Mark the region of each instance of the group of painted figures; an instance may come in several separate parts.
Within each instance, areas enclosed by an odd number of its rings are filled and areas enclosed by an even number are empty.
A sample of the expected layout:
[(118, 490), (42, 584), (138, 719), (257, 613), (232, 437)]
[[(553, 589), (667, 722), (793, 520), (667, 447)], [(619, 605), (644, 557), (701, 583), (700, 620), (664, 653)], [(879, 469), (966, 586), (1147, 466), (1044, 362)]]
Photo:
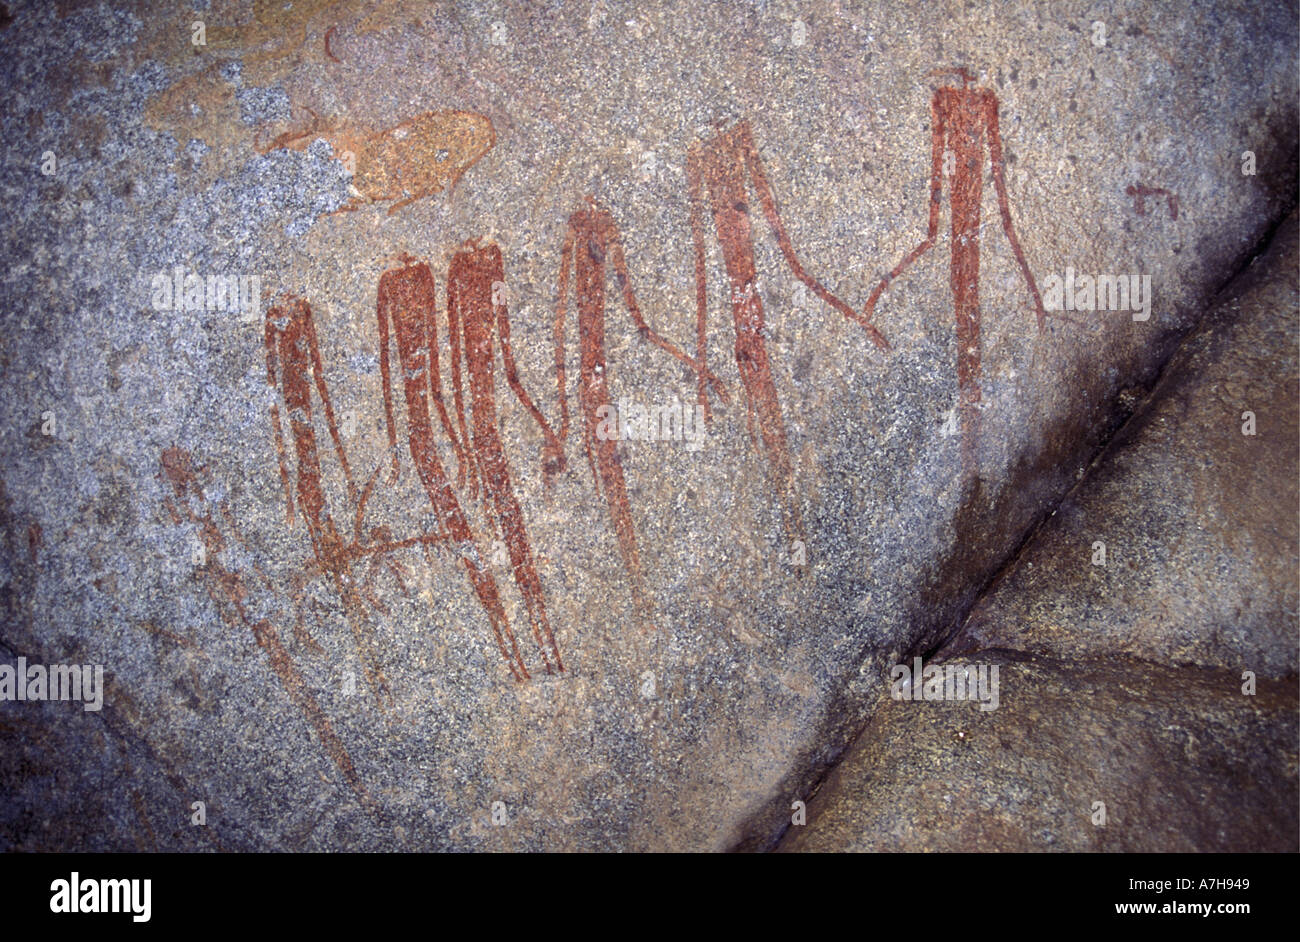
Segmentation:
[[(499, 651), (516, 681), (531, 677), (508, 620), (496, 577), (481, 551), (457, 493), (482, 500), (488, 527), (503, 540), (545, 672), (564, 670), (499, 431), (494, 370), (499, 345), (507, 385), (542, 429), (544, 473), (563, 472), (570, 425), (565, 368), (565, 325), (570, 290), (576, 298), (580, 360), (578, 391), (584, 449), (598, 492), (602, 491), (637, 606), (650, 629), (656, 619), (641, 560), (617, 442), (596, 432), (611, 403), (605, 308), (608, 261), (638, 335), (689, 367), (698, 378), (698, 401), (708, 417), (710, 390), (726, 403), (728, 391), (709, 367), (706, 344), (707, 291), (705, 261), (706, 218), (711, 214), (729, 282), (738, 369), (751, 439), (766, 460), (768, 478), (790, 541), (803, 540), (804, 531), (794, 486), (794, 469), (765, 339), (753, 246), (750, 187), (791, 271), (814, 295), (861, 327), (881, 351), (890, 345), (869, 319), (885, 287), (935, 244), (945, 175), (950, 177), (952, 289), (956, 316), (962, 453), (969, 466), (974, 460), (980, 393), (979, 230), (984, 160), (987, 151), (1004, 230), (1032, 295), (1041, 329), (1044, 317), (1042, 301), (1012, 226), (1003, 176), (997, 100), (990, 90), (970, 87), (971, 76), (960, 71), (961, 87), (939, 87), (932, 101), (932, 163), (927, 236), (874, 288), (861, 314), (834, 295), (800, 265), (781, 220), (747, 122), (692, 146), (687, 163), (697, 296), (697, 347), (693, 357), (648, 326), (635, 296), (618, 227), (609, 211), (590, 200), (570, 217), (562, 252), (554, 339), (560, 417), (558, 433), (523, 387), (512, 351), (502, 254), (496, 244), (471, 242), (453, 256), (445, 286), (453, 420), (444, 393), (437, 330), (435, 277), (427, 263), (406, 255), (379, 279), (377, 309), (385, 415), (392, 460), (389, 484), (397, 482), (402, 465), (393, 400), (390, 346), (395, 345), (403, 391), (410, 460), (434, 510), (435, 532), (395, 543), (385, 527), (362, 533), (363, 509), (379, 474), (378, 468), (358, 493), (328, 394), (310, 307), (303, 298), (284, 298), (265, 313), (268, 378), (286, 412), (293, 445), (291, 460), (281, 429), (279, 401), (272, 414), (290, 522), (296, 493), (318, 565), (332, 583), (349, 615), (368, 680), (380, 696), (386, 688), (361, 618), (365, 586), (353, 576), (354, 563), (404, 545), (440, 543), (451, 548), (488, 617)], [(324, 496), (313, 409), (314, 388), (356, 512), (353, 537), (341, 534)], [(440, 434), (449, 443), (457, 465), (454, 483), (439, 454)]]
[[(691, 146), (687, 162), (697, 297), (696, 351), (689, 355), (647, 324), (636, 298), (620, 234), (611, 212), (589, 199), (569, 219), (561, 257), (554, 339), (560, 419), (558, 432), (524, 389), (512, 350), (502, 254), (496, 244), (471, 242), (452, 256), (445, 286), (452, 415), (443, 386), (434, 274), (427, 263), (404, 254), (379, 280), (376, 307), (385, 416), (391, 457), (387, 484), (396, 484), (404, 466), (392, 385), (394, 347), (402, 390), (410, 460), (433, 510), (431, 531), (397, 541), (385, 525), (364, 530), (365, 506), (386, 467), (383, 461), (358, 488), (328, 392), (311, 307), (303, 298), (280, 298), (265, 314), (267, 379), (275, 394), (271, 413), (289, 524), (300, 509), (313, 548), (314, 566), (338, 596), (355, 642), (367, 684), (381, 705), (391, 697), (368, 627), (366, 603), (383, 608), (370, 586), (378, 566), (389, 565), (401, 578), (391, 552), (404, 547), (445, 546), (459, 563), (489, 620), (500, 655), (517, 682), (530, 679), (493, 570), (481, 549), (459, 495), (482, 502), (487, 529), (503, 543), (545, 672), (565, 670), (499, 430), (494, 369), (499, 347), (507, 385), (542, 430), (542, 471), (548, 476), (564, 472), (570, 424), (566, 370), (566, 320), (570, 292), (576, 301), (580, 355), (578, 390), (584, 452), (607, 511), (645, 628), (654, 631), (656, 616), (641, 559), (618, 443), (596, 431), (612, 403), (606, 341), (605, 291), (610, 272), (639, 336), (687, 366), (697, 376), (699, 405), (709, 417), (709, 392), (728, 403), (728, 390), (708, 365), (705, 237), (711, 215), (727, 276), (735, 339), (734, 349), (751, 440), (764, 459), (773, 496), (790, 542), (804, 540), (792, 459), (764, 335), (764, 311), (757, 284), (749, 194), (751, 189), (793, 275), (822, 301), (862, 328), (878, 349), (890, 347), (870, 318), (884, 289), (936, 242), (945, 175), (951, 209), (951, 283), (956, 317), (958, 382), (963, 462), (974, 468), (980, 394), (979, 227), (986, 148), (1004, 230), (1031, 293), (1040, 330), (1045, 318), (1043, 303), (1012, 226), (1004, 181), (997, 98), (959, 69), (960, 87), (940, 86), (932, 99), (932, 152), (928, 225), (925, 237), (873, 290), (860, 314), (830, 292), (799, 262), (781, 220), (747, 122)], [(204, 573), (210, 594), (228, 622), (244, 624), (267, 654), (271, 668), (316, 730), (336, 766), (364, 801), (370, 800), (344, 748), (272, 624), (251, 614), (249, 580), (220, 561), (228, 534), (243, 542), (227, 505), (207, 501), (189, 453), (175, 447), (164, 451), (160, 476), (171, 485), (167, 506), (175, 522), (190, 522), (208, 551)], [(323, 488), (317, 402), (343, 474), (352, 516), (351, 535)], [(454, 480), (440, 456), (440, 440), (457, 462)], [(289, 447), (280, 413), (287, 417)]]
[[(656, 620), (640, 557), (618, 444), (596, 430), (612, 402), (606, 344), (605, 294), (609, 264), (638, 335), (689, 367), (698, 378), (698, 401), (709, 416), (709, 389), (726, 403), (728, 390), (709, 368), (705, 337), (708, 308), (705, 260), (706, 218), (711, 214), (727, 274), (735, 334), (735, 352), (751, 439), (766, 460), (768, 478), (790, 541), (805, 537), (794, 486), (794, 469), (764, 335), (764, 309), (756, 284), (749, 186), (793, 274), (820, 299), (858, 325), (881, 351), (890, 345), (869, 319), (883, 290), (936, 241), (945, 174), (950, 177), (952, 287), (957, 325), (959, 406), (964, 459), (974, 461), (980, 395), (979, 220), (986, 146), (1003, 226), (1034, 300), (1040, 328), (1044, 317), (1042, 301), (1013, 229), (1003, 177), (997, 101), (991, 90), (969, 87), (970, 76), (961, 71), (962, 87), (939, 87), (932, 101), (932, 166), (928, 229), (925, 238), (874, 288), (861, 314), (831, 293), (800, 264), (782, 223), (747, 122), (692, 146), (687, 161), (697, 296), (697, 347), (693, 357), (648, 326), (636, 299), (618, 227), (609, 211), (590, 200), (570, 217), (561, 257), (555, 330), (555, 362), (560, 410), (558, 433), (524, 388), (511, 348), (502, 253), (493, 243), (465, 245), (451, 260), (446, 289), (453, 422), (444, 393), (437, 332), (435, 277), (427, 263), (406, 255), (379, 279), (377, 308), (385, 415), (392, 456), (391, 485), (402, 467), (393, 399), (390, 347), (395, 344), (404, 397), (410, 460), (434, 510), (435, 532), (395, 543), (383, 526), (362, 534), (363, 509), (379, 474), (378, 468), (358, 493), (327, 390), (310, 307), (302, 298), (284, 298), (265, 313), (268, 378), (288, 416), (293, 461), (284, 442), (277, 402), (272, 415), (290, 522), (296, 493), (316, 558), (350, 613), (367, 678), (380, 694), (385, 685), (359, 617), (364, 589), (352, 574), (356, 561), (403, 545), (441, 543), (452, 548), (490, 622), (499, 651), (516, 681), (530, 676), (501, 599), (501, 589), (475, 538), (457, 492), (482, 500), (489, 528), (503, 540), (545, 672), (564, 670), (499, 431), (494, 370), (498, 345), (508, 386), (542, 430), (544, 472), (564, 471), (570, 423), (565, 370), (565, 325), (570, 290), (576, 298), (580, 360), (578, 391), (584, 449), (598, 492), (602, 491), (636, 603), (650, 629)], [(356, 511), (353, 539), (342, 535), (325, 500), (313, 412), (314, 387)], [(444, 435), (457, 462), (455, 485), (440, 456), (438, 438)]]

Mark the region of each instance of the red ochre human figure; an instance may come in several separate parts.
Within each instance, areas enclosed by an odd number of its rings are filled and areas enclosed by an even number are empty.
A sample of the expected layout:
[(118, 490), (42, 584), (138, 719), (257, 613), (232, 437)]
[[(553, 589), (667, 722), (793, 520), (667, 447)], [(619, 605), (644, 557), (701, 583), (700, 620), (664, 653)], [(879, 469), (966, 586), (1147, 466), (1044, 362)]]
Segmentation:
[[(553, 466), (563, 467), (563, 452), (560, 440), (521, 384), (511, 347), (502, 255), (495, 243), (477, 244), (473, 241), (453, 256), (449, 271), (448, 294), (449, 343), (451, 347), (454, 401), (473, 492), (476, 479), (481, 481), (486, 514), (498, 524), (509, 555), (515, 579), (527, 608), (530, 624), (547, 673), (564, 670), (546, 611), (543, 591), (526, 532), (523, 514), (515, 495), (501, 438), (495, 400), (494, 368), (496, 343), (499, 339), (507, 384), (543, 430), (545, 459)], [(467, 428), (462, 379), (462, 359), (468, 376), (472, 431)]]
[[(317, 564), (329, 577), (339, 597), (356, 642), (365, 677), (381, 703), (389, 697), (386, 679), (380, 670), (367, 629), (361, 592), (350, 570), (356, 547), (346, 543), (336, 526), (325, 499), (320, 458), (313, 421), (312, 385), (319, 397), (352, 503), (357, 505), (357, 492), (339, 433), (324, 375), (311, 309), (305, 300), (291, 297), (268, 309), (265, 316), (265, 340), (269, 386), (278, 393), (287, 413), (297, 462), (297, 500), (306, 523)], [(287, 521), (291, 527), (294, 520), (294, 496), (277, 402), (272, 403), (271, 412), (281, 477), (285, 492)]]
[(609, 436), (596, 434), (604, 415), (613, 409), (605, 337), (606, 326), (605, 309), (606, 260), (611, 263), (627, 309), (640, 335), (704, 377), (725, 402), (728, 397), (721, 382), (696, 361), (647, 325), (633, 291), (620, 232), (610, 212), (589, 197), (589, 205), (571, 214), (561, 255), (555, 334), (557, 379), (561, 413), (560, 443), (567, 443), (570, 421), (566, 392), (565, 327), (571, 270), (577, 307), (580, 360), (579, 404), (583, 422), (583, 445), (597, 491), (603, 493), (624, 564), (632, 581), (632, 592), (648, 627), (653, 628), (654, 607), (647, 588), (621, 462), (618, 451), (619, 442)]
[[(288, 695), (314, 729), (322, 748), (365, 807), (373, 813), (379, 809), (368, 792), (341, 740), (298, 669), (274, 625), (266, 618), (256, 618), (247, 605), (248, 589), (239, 572), (227, 568), (220, 560), (226, 544), (211, 503), (204, 494), (199, 476), (203, 469), (195, 467), (188, 452), (174, 445), (161, 453), (159, 477), (171, 485), (171, 496), (164, 498), (164, 505), (175, 523), (187, 522), (195, 527), (204, 550), (204, 562), (200, 570), (210, 596), (218, 608), (224, 622), (245, 627), (267, 656), (270, 668)], [(225, 516), (230, 512), (223, 502), (218, 507)]]
[(775, 495), (782, 508), (783, 523), (790, 541), (802, 543), (806, 538), (794, 488), (794, 468), (764, 335), (764, 310), (758, 291), (747, 185), (752, 184), (763, 213), (793, 274), (819, 298), (862, 328), (879, 349), (889, 350), (888, 342), (875, 327), (806, 272), (796, 256), (778, 211), (747, 121), (736, 126), (690, 148), (687, 167), (695, 259), (697, 306), (697, 361), (699, 368), (699, 401), (707, 410), (706, 335), (707, 299), (704, 240), (706, 192), (729, 280), (735, 333), (735, 356), (745, 393), (748, 431), (757, 448), (755, 417)]
[(438, 453), (429, 405), (431, 394), (443, 430), (451, 444), (458, 461), (459, 483), (463, 484), (465, 475), (465, 442), (456, 435), (443, 399), (437, 346), (435, 280), (427, 264), (403, 256), (401, 267), (384, 272), (379, 281), (377, 309), (380, 346), (380, 365), (389, 442), (393, 455), (393, 482), (399, 473), (399, 458), (394, 417), (389, 349), (390, 324), (395, 337), (405, 396), (411, 458), (436, 513), (438, 527), (458, 555), (473, 588), (488, 617), (500, 651), (517, 682), (530, 678), (508, 621), (494, 577), (484, 563)]
[(1004, 177), (1002, 147), (999, 130), (998, 100), (991, 89), (969, 87), (974, 78), (964, 69), (933, 71), (931, 75), (955, 74), (961, 78), (961, 87), (942, 86), (936, 90), (931, 103), (932, 162), (927, 236), (873, 289), (863, 313), (870, 318), (881, 295), (891, 282), (934, 245), (938, 232), (946, 152), (950, 154), (951, 244), (950, 282), (954, 300), (957, 334), (957, 369), (963, 464), (968, 474), (976, 473), (981, 392), (979, 384), (981, 369), (979, 287), (980, 244), (979, 240), (984, 158), (986, 144), (1003, 228), (1033, 299), (1039, 330), (1043, 329), (1046, 317), (1042, 300), (1013, 227)]

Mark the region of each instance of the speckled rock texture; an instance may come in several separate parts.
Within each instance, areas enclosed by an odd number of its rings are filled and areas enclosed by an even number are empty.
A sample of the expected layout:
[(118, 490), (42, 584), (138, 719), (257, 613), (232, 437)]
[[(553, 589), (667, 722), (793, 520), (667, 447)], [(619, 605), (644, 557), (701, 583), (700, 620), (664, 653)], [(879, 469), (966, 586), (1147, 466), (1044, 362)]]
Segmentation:
[[(0, 698), (0, 846), (9, 849), (765, 850), (877, 709), (892, 666), (943, 646), (1018, 548), (1076, 484), (1220, 289), (1254, 257), (1297, 202), (1297, 17), (1294, 3), (1087, 3), (589, 2), (5, 2), (0, 12), (3, 233), (0, 314), (0, 664), (102, 665), (104, 707)], [(1288, 673), (1272, 612), (1294, 605), (1295, 587), (1278, 583), (1215, 599), (1215, 613), (1249, 602), (1250, 633), (1206, 638), (1180, 607), (1161, 623), (1117, 615), (1099, 631), (1133, 657), (1217, 667), (1245, 658), (1265, 681)], [(1135, 594), (1119, 567), (1161, 550), (1128, 521), (1157, 509), (1136, 497), (1111, 534), (1112, 568), (1074, 576)], [(1277, 392), (1253, 374), (1223, 405), (1257, 412), (1257, 441), (1204, 460), (1243, 461), (1280, 435)], [(1276, 547), (1260, 525), (1238, 549), (1259, 573)], [(1214, 534), (1164, 551), (1189, 557), (1247, 538)], [(1072, 658), (1065, 627), (1043, 656)]]
[(793, 851), (1044, 850), (1105, 851), (1295, 851), (1300, 837), (1300, 791), (1297, 787), (1297, 489), (1300, 413), (1296, 339), (1300, 330), (1299, 228), (1293, 216), (1174, 355), (1155, 389), (973, 611), (961, 632), (935, 659), (943, 668), (999, 664), (997, 705), (889, 697), (807, 807), (805, 826), (791, 826), (780, 848)]
[(1214, 309), (1172, 359), (1152, 397), (1122, 428), (1082, 485), (1066, 497), (1032, 542), (972, 613), (959, 644), (1024, 650), (1069, 659), (1101, 653), (1122, 653), (1158, 663), (1253, 671), (1261, 676), (1282, 677), (1295, 674), (1300, 561), (1300, 382), (1296, 223), (1284, 224), (1267, 256), (1256, 260), (1231, 287), (1232, 296)]
[(1000, 691), (997, 710), (982, 711), (976, 703), (885, 701), (866, 730), (807, 805), (805, 826), (791, 826), (778, 848), (782, 851), (1103, 852), (1295, 852), (1298, 829), (1296, 682), (1260, 680), (1252, 697), (1242, 694), (1240, 677), (1230, 672), (1191, 667), (1175, 668), (1118, 655), (1069, 661), (1002, 651), (982, 652), (945, 663), (999, 665)]

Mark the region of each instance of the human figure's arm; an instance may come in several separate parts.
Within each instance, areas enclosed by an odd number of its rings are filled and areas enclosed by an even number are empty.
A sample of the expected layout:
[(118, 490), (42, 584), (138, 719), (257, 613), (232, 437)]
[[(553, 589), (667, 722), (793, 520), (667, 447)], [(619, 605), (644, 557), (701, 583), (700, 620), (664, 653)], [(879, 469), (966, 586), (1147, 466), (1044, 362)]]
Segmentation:
[(981, 93), (984, 122), (987, 129), (993, 177), (1003, 227), (1034, 301), (1038, 326), (1040, 330), (1044, 329), (1046, 316), (1040, 293), (1025, 259), (1024, 252), (1014, 231), (1009, 209), (1009, 202), (1004, 177), (1002, 147), (1000, 137), (997, 99), (991, 90), (985, 90)]
[[(569, 273), (573, 265), (573, 254), (575, 242), (575, 227), (578, 214), (574, 213), (569, 221), (561, 251), (560, 269), (557, 278), (557, 305), (554, 329), (555, 361), (557, 388), (561, 417), (561, 426), (558, 438), (562, 449), (568, 438), (570, 419), (567, 398), (566, 352), (565, 334), (569, 281)], [(562, 453), (559, 462), (552, 462), (553, 468), (547, 469), (553, 473), (562, 469), (563, 459)]]
[(698, 403), (703, 409), (706, 423), (712, 419), (707, 396), (707, 340), (706, 336), (707, 318), (707, 290), (704, 237), (703, 151), (698, 143), (692, 145), (688, 153), (686, 170), (687, 174), (695, 270), (697, 318), (697, 365)]
[(759, 197), (763, 212), (785, 258), (795, 276), (821, 299), (843, 315), (863, 328), (876, 346), (883, 350), (890, 350), (887, 340), (865, 315), (860, 315), (844, 302), (835, 296), (816, 279), (806, 272), (796, 256), (790, 239), (780, 218), (770, 186), (748, 124), (744, 122), (739, 129), (746, 166), (751, 180)]
[(600, 222), (602, 240), (609, 254), (628, 311), (637, 328), (640, 335), (694, 371), (701, 380), (709, 383), (723, 402), (729, 402), (729, 397), (722, 381), (702, 363), (686, 354), (648, 325), (642, 314), (632, 288), (630, 276), (620, 233), (611, 215), (606, 211), (601, 211)]
[(304, 326), (307, 338), (316, 388), (323, 405), (330, 434), (342, 467), (350, 501), (355, 507), (358, 497), (356, 487), (351, 474), (344, 447), (342, 443), (323, 373), (323, 366), (313, 319), (309, 307), (305, 301), (299, 299), (297, 303), (302, 306), (304, 318)]
[(522, 385), (510, 343), (510, 332), (507, 307), (503, 300), (499, 305), (494, 299), (493, 305), (495, 312), (507, 382), (516, 397), (526, 408), (540, 427), (546, 440), (547, 459), (558, 464), (561, 471), (564, 466), (563, 446), (551, 426)]
[(278, 458), (278, 464), (286, 501), (286, 524), (292, 528), (295, 520), (294, 501), (287, 464), (287, 453), (279, 413), (278, 361), (277, 344), (279, 329), (275, 323), (282, 313), (278, 308), (272, 307), (267, 310), (264, 320), (264, 336), (266, 349), (268, 386), (274, 397), (271, 404), (271, 417)]
[(456, 410), (461, 439), (464, 445), (470, 480), (470, 500), (478, 494), (477, 465), (466, 421), (462, 385), (461, 359), (462, 349), (461, 339), (462, 335), (461, 322), (459, 281), (454, 263), (448, 281), (448, 341), (451, 352), (453, 385), (453, 405)]
[(940, 92), (936, 92), (931, 103), (931, 115), (932, 157), (929, 214), (926, 237), (889, 273), (885, 276), (872, 292), (864, 308), (863, 317), (870, 318), (878, 299), (888, 285), (934, 245), (937, 236), (943, 184), (942, 171), (943, 148), (946, 135), (946, 121), (940, 103)]
[(443, 428), (453, 447), (458, 467), (457, 488), (464, 485), (466, 474), (468, 441), (463, 441), (457, 435), (446, 408), (442, 388), (440, 363), (437, 340), (435, 287), (432, 274), (427, 265), (421, 264), (423, 277), (427, 278), (428, 305), (423, 308), (422, 334), (426, 345), (431, 393)]
[(379, 359), (386, 424), (390, 452), (392, 456), (392, 469), (388, 482), (390, 486), (396, 483), (400, 476), (400, 458), (396, 435), (396, 431), (392, 401), (391, 376), (389, 345), (389, 320), (388, 309), (390, 301), (386, 283), (387, 272), (380, 280), (377, 303), (377, 315), (379, 338)]

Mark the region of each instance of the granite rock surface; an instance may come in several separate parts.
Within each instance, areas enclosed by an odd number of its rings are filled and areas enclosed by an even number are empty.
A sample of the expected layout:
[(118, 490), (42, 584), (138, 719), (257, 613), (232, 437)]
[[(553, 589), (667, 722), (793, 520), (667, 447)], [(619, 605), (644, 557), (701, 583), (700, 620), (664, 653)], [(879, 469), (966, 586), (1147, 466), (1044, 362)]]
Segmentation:
[[(0, 314), (0, 661), (103, 666), (103, 709), (66, 702), (0, 701), (0, 846), (18, 849), (755, 849), (773, 846), (801, 801), (875, 715), (892, 666), (942, 646), (1023, 542), (1068, 494), (1218, 292), (1257, 252), (1297, 202), (1296, 7), (1289, 3), (1074, 3), (626, 3), (203, 2), (67, 2), (6, 3), (0, 21), (3, 232)], [(1108, 624), (1126, 653), (1214, 667), (1244, 656), (1267, 678), (1287, 674), (1273, 613), (1295, 601), (1293, 584), (1250, 594), (1250, 638)], [(1257, 412), (1261, 442), (1280, 435), (1269, 389), (1225, 398)], [(1116, 568), (1159, 548), (1114, 535)], [(597, 428), (599, 407), (616, 406), (627, 425)]]

